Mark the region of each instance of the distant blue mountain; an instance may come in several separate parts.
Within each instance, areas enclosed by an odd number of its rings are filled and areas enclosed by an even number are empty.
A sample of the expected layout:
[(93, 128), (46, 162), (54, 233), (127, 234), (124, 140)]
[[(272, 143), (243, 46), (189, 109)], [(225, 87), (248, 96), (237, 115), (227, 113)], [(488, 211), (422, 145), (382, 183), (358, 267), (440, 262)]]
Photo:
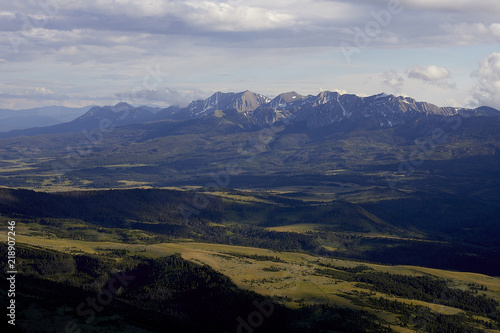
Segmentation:
[(18, 110), (4, 109), (0, 109), (0, 132), (5, 132), (15, 130), (19, 130), (37, 127), (42, 127), (49, 126), (71, 121), (88, 111), (93, 106), (88, 106), (80, 108), (72, 108), (61, 106), (48, 106), (44, 107)]

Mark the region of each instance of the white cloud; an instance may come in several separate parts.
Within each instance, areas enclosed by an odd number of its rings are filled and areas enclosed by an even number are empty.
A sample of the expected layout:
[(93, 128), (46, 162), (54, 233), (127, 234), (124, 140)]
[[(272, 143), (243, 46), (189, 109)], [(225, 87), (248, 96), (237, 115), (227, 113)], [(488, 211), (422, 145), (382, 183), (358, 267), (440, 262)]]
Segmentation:
[[(331, 89), (330, 91), (339, 93), (341, 95), (347, 94), (349, 92), (345, 91), (347, 90), (341, 89), (335, 88), (337, 89)], [(324, 89), (320, 88), (320, 91), (324, 91)]]
[(495, 36), (500, 37), (500, 23), (494, 23), (489, 26), (489, 31), (491, 35)]
[(450, 98), (449, 98), (446, 105), (453, 107), (462, 107), (463, 105), (455, 100), (456, 99)]
[(188, 16), (191, 22), (197, 25), (206, 26), (213, 30), (234, 31), (247, 31), (264, 30), (277, 28), (290, 27), (297, 23), (293, 15), (281, 12), (277, 10), (258, 7), (253, 7), (241, 5), (235, 7), (227, 3), (209, 2), (205, 1), (199, 2), (187, 3), (194, 9)]
[(3, 19), (10, 19), (8, 18), (12, 19), (15, 18), (15, 14), (13, 12), (7, 11), (0, 11), (0, 17)]
[(445, 68), (432, 65), (427, 65), (429, 66), (421, 67), (417, 66), (408, 68), (407, 71), (409, 78), (418, 79), (425, 81), (436, 81), (446, 79), (450, 77), (450, 71)]
[(43, 95), (41, 96), (48, 95), (52, 95), (55, 93), (49, 89), (48, 89), (44, 87), (35, 87), (34, 91), (33, 89), (34, 94), (39, 95)]
[(4, 92), (0, 94), (0, 97), (7, 98), (40, 99), (51, 99), (55, 98), (62, 97), (62, 96), (49, 89), (45, 87), (34, 87), (36, 88), (29, 89), (22, 92), (12, 93), (8, 92)]
[(500, 53), (495, 52), (491, 54), (484, 59), (478, 62), (478, 69), (473, 72), (473, 76), (478, 78), (478, 82), (473, 92), (469, 102), (473, 106), (480, 106), (484, 105), (494, 107), (500, 110)]
[(144, 26), (148, 30), (147, 19), (157, 20), (159, 17), (165, 21), (173, 21), (185, 27), (203, 27), (209, 31), (254, 31), (292, 26), (295, 22), (294, 15), (288, 12), (287, 6), (281, 5), (277, 2), (233, 2), (197, 0), (183, 1), (150, 0), (148, 1), (126, 0), (107, 1), (101, 0), (90, 0), (86, 1), (75, 1), (68, 4), (66, 8), (76, 13), (83, 11), (117, 18), (125, 16), (127, 20), (145, 19)]
[(408, 78), (417, 80), (422, 81), (426, 83), (443, 89), (457, 89), (456, 83), (447, 80), (450, 76), (450, 71), (446, 68), (433, 65), (427, 65), (429, 66), (422, 67), (416, 66), (407, 68)]
[(400, 76), (396, 70), (392, 70), (390, 71), (382, 74), (384, 81), (383, 79), (383, 84), (393, 89), (395, 93), (400, 93), (404, 84), (405, 79), (401, 76)]

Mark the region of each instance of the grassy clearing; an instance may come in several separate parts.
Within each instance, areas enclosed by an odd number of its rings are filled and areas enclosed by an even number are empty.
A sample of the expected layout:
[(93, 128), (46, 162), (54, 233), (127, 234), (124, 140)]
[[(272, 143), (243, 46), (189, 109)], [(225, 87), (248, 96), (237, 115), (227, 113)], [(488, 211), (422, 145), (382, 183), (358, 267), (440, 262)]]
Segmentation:
[(0, 172), (2, 173), (13, 172), (25, 171), (37, 169), (33, 167), (23, 166), (25, 167), (18, 167), (4, 168), (6, 167), (0, 168)]
[(283, 232), (291, 232), (304, 233), (318, 231), (321, 227), (325, 227), (328, 225), (321, 224), (317, 224), (299, 223), (301, 224), (296, 224), (283, 226), (273, 227), (266, 228), (266, 229), (274, 231)]
[(127, 187), (138, 188), (152, 188), (149, 184), (151, 183), (146, 182), (142, 182), (125, 180), (121, 180), (117, 182)]
[(151, 164), (133, 164), (126, 163), (122, 164), (113, 164), (105, 165), (102, 167), (109, 168), (131, 168), (140, 167), (151, 166)]
[[(129, 255), (138, 255), (154, 258), (180, 253), (183, 258), (201, 264), (205, 264), (230, 278), (240, 287), (277, 299), (290, 308), (299, 308), (305, 305), (326, 303), (339, 305), (354, 309), (365, 309), (397, 326), (397, 319), (393, 314), (379, 310), (364, 308), (343, 296), (348, 295), (366, 294), (367, 290), (358, 286), (355, 282), (344, 281), (317, 274), (315, 269), (324, 268), (324, 264), (340, 267), (355, 268), (359, 266), (358, 262), (327, 258), (292, 252), (279, 252), (258, 248), (183, 241), (155, 244), (126, 244), (110, 240), (94, 241), (72, 240), (34, 235), (32, 231), (19, 224), (17, 242), (73, 253), (83, 252), (85, 253), (106, 255), (106, 251), (117, 250), (126, 250)], [(483, 294), (500, 301), (500, 278), (473, 273), (447, 271), (413, 266), (388, 266), (372, 264), (362, 264), (376, 271), (415, 276), (431, 275), (451, 281), (454, 287), (465, 289), (470, 282), (489, 287)], [(377, 292), (368, 297), (381, 297), (409, 304), (424, 306), (438, 313), (449, 315), (464, 312), (456, 308), (397, 297)], [(405, 328), (399, 327), (396, 332), (409, 332)], [(266, 260), (267, 257), (279, 258), (276, 260)], [(303, 225), (304, 230), (312, 226)], [(135, 233), (145, 234), (137, 229)]]
[[(298, 223), (300, 224), (284, 225), (285, 226), (269, 227), (265, 229), (280, 232), (294, 232), (303, 234), (321, 231), (322, 228), (326, 228), (331, 227), (331, 225), (308, 223)], [(376, 232), (357, 232), (355, 233), (351, 232), (349, 233), (341, 233), (343, 234), (353, 236), (357, 236), (365, 238), (369, 238), (390, 239), (399, 240), (414, 241), (436, 243), (447, 243), (442, 241), (436, 241), (423, 239), (419, 238), (403, 237), (395, 235), (383, 234)], [(413, 237), (423, 237), (423, 234), (414, 233)], [(336, 250), (328, 247), (328, 246), (323, 246), (323, 248), (331, 250)]]
[(218, 196), (221, 197), (235, 201), (246, 203), (256, 203), (254, 202), (263, 203), (273, 203), (273, 202), (259, 198), (256, 197), (249, 194), (250, 195), (242, 195), (220, 191), (216, 191), (212, 192), (201, 192), (210, 195)]

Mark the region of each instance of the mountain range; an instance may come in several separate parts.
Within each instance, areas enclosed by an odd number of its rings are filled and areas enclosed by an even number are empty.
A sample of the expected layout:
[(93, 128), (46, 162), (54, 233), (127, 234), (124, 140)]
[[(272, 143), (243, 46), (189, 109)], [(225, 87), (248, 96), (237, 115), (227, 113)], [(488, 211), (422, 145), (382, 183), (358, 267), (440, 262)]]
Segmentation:
[[(290, 182), (289, 176), (300, 177), (293, 180), (296, 185), (318, 184), (314, 177), (324, 177), (329, 184), (333, 175), (352, 187), (354, 173), (365, 191), (375, 185), (384, 191), (401, 186), (421, 191), (425, 183), (421, 179), (433, 179), (426, 190), (436, 194), (443, 190), (466, 196), (478, 186), (491, 188), (485, 194), (500, 188), (494, 175), (500, 170), (500, 111), (487, 107), (480, 107), (475, 109), (443, 107), (405, 97), (382, 94), (365, 97), (326, 91), (313, 95), (304, 96), (294, 92), (283, 93), (272, 99), (249, 91), (237, 93), (216, 93), (204, 100), (194, 101), (185, 107), (171, 106), (165, 109), (121, 103), (114, 106), (94, 107), (72, 121), (51, 126), (12, 131), (0, 134), (0, 156), (2, 169), (0, 185), (12, 187), (58, 187), (62, 178), (67, 185), (90, 188), (116, 188), (143, 185), (158, 187), (208, 184), (213, 174), (227, 172), (228, 165), (238, 165), (238, 175), (231, 178), (231, 187), (279, 187)], [(454, 173), (452, 179), (460, 182), (444, 182), (451, 169)], [(492, 195), (477, 194), (487, 201), (491, 201)], [(493, 179), (485, 181), (486, 174)]]
[(83, 115), (69, 122), (48, 126), (16, 130), (0, 134), (0, 137), (28, 136), (76, 132), (98, 128), (104, 119), (116, 126), (120, 126), (165, 120), (180, 121), (213, 118), (219, 119), (219, 124), (233, 125), (242, 129), (249, 129), (257, 127), (265, 127), (278, 122), (305, 124), (307, 128), (317, 128), (327, 125), (343, 123), (374, 129), (401, 125), (432, 116), (450, 116), (459, 115), (463, 117), (484, 116), (491, 117), (500, 115), (500, 111), (489, 107), (481, 107), (473, 109), (450, 107), (439, 107), (430, 103), (416, 101), (409, 97), (389, 95), (383, 93), (367, 97), (324, 91), (317, 95), (304, 96), (292, 91), (280, 94), (273, 99), (248, 91), (237, 93), (226, 93), (218, 92), (204, 100), (193, 101), (187, 107), (172, 106), (163, 109), (144, 106), (135, 107), (122, 101), (114, 106), (92, 107)]

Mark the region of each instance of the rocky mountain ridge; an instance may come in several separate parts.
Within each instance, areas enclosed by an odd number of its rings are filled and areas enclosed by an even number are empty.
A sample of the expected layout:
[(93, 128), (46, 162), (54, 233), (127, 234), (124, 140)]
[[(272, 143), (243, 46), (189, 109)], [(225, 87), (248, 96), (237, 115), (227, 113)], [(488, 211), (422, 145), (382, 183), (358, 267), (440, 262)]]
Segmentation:
[(449, 107), (439, 107), (433, 104), (425, 102), (419, 102), (409, 97), (389, 95), (383, 93), (367, 97), (362, 97), (351, 94), (339, 94), (338, 92), (324, 91), (316, 95), (303, 96), (294, 92), (282, 93), (271, 100), (261, 95), (246, 91), (241, 93), (216, 93), (205, 100), (194, 101), (186, 108), (178, 109), (175, 115), (180, 119), (197, 119), (212, 115), (218, 110), (225, 111), (236, 110), (239, 115), (260, 126), (265, 126), (278, 121), (297, 122), (306, 122), (309, 128), (315, 128), (348, 119), (356, 121), (366, 121), (367, 119), (381, 127), (391, 127), (411, 121), (423, 116), (447, 116), (460, 115), (464, 117), (477, 116), (500, 116), (500, 111), (487, 107), (473, 109)]
[(366, 97), (329, 91), (324, 91), (316, 95), (303, 96), (293, 91), (280, 94), (273, 99), (248, 91), (237, 93), (226, 93), (218, 92), (204, 100), (193, 101), (186, 107), (171, 106), (164, 109), (143, 106), (135, 107), (129, 104), (122, 102), (114, 106), (93, 107), (83, 115), (70, 122), (56, 125), (1, 133), (0, 137), (12, 137), (22, 135), (30, 136), (44, 134), (52, 134), (76, 132), (98, 128), (104, 119), (116, 126), (120, 126), (165, 120), (176, 121), (199, 120), (214, 117), (243, 128), (256, 126), (265, 127), (278, 122), (306, 124), (307, 128), (316, 128), (346, 121), (363, 125), (368, 128), (384, 128), (402, 125), (424, 118), (435, 116), (445, 117), (458, 115), (464, 117), (487, 116), (485, 117), (500, 116), (500, 111), (489, 107), (480, 107), (475, 109), (448, 107), (439, 107), (430, 103), (417, 101), (409, 97), (389, 95), (383, 93)]

